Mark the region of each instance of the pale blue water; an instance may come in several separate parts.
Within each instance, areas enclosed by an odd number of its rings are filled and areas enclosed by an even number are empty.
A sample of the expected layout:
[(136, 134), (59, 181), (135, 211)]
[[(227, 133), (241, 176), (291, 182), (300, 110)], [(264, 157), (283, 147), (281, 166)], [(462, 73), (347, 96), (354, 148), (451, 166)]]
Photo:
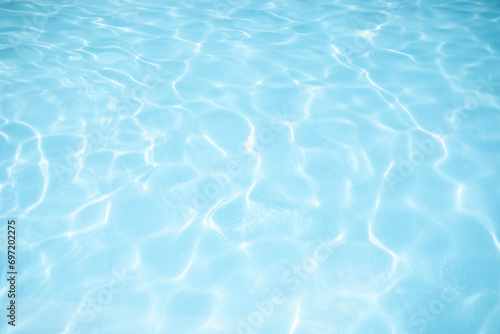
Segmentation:
[(17, 327), (7, 325), (6, 251), (2, 250), (1, 333), (53, 334), (66, 333), (98, 334), (131, 333), (329, 334), (500, 333), (500, 179), (500, 5), (499, 1), (246, 1), (90, 1), (0, 1), (0, 203), (2, 240), (6, 240), (8, 218), (17, 220)]

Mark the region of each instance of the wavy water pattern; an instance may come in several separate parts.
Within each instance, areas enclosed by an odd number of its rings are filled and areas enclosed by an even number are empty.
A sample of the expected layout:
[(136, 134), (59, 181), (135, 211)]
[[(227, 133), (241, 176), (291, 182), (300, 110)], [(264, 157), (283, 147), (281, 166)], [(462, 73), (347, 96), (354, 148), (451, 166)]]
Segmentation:
[[(42, 1), (0, 1), (0, 210), (2, 217), (18, 221), (19, 276), (18, 323), (15, 330), (5, 327), (5, 333), (59, 334), (164, 333), (305, 334), (354, 333), (468, 333), (497, 334), (500, 328), (500, 212), (499, 208), (500, 2), (491, 0), (465, 1), (225, 0), (208, 1), (46, 0)], [(7, 303), (4, 287), (0, 298)]]

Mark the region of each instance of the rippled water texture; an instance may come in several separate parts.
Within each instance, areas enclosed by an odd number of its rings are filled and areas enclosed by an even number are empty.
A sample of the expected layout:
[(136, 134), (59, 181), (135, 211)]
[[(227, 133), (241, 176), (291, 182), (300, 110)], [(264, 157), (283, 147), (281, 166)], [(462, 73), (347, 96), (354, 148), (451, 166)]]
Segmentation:
[[(7, 325), (3, 310), (1, 332), (39, 334), (218, 333), (241, 334), (368, 334), (465, 333), (496, 334), (500, 332), (500, 211), (499, 207), (500, 15), (500, 1), (358, 1), (336, 0), (102, 1), (45, 0), (0, 2), (0, 207), (4, 237), (7, 217), (18, 221), (18, 317), (15, 331)], [(2, 310), (8, 303), (2, 275)]]

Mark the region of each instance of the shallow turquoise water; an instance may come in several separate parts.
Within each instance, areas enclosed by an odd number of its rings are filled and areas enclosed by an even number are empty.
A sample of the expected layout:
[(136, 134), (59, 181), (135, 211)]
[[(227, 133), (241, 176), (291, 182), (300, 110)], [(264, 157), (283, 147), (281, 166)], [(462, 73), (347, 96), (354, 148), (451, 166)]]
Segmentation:
[[(16, 328), (1, 322), (1, 333), (194, 333), (275, 334), (358, 333), (362, 334), (465, 333), (495, 334), (500, 332), (500, 211), (499, 207), (500, 9), (499, 1), (245, 1), (47, 1), (0, 1), (0, 208), (3, 219), (17, 219), (18, 288)], [(2, 309), (8, 303), (6, 286), (1, 287)], [(3, 237), (8, 226), (1, 224)]]

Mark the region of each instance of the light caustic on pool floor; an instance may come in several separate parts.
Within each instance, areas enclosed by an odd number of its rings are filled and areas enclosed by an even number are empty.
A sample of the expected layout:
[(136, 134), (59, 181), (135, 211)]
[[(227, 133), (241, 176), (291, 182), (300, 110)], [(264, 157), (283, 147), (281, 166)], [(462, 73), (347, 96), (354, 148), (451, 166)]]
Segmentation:
[(408, 1), (404, 2), (288, 1), (200, 1), (177, 3), (120, 1), (79, 3), (57, 0), (42, 3), (12, 2), (1, 4), (3, 40), (0, 46), (0, 146), (2, 154), (0, 197), (1, 212), (20, 221), (19, 330), (32, 333), (385, 333), (496, 333), (500, 327), (498, 297), (499, 262), (497, 157), (500, 68), (498, 35), (500, 12), (497, 2)]

